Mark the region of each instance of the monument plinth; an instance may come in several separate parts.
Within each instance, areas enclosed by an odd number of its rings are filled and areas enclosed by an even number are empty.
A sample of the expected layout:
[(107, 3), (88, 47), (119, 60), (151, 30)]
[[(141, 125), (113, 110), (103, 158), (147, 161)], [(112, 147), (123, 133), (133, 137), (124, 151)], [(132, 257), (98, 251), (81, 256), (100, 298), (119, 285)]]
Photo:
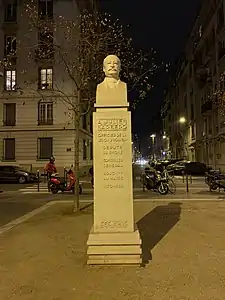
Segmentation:
[[(113, 81), (109, 80), (109, 84), (101, 83), (101, 88), (97, 87), (97, 94), (95, 107), (97, 111), (93, 113), (93, 145), (94, 167), (94, 223), (87, 242), (87, 246), (88, 264), (141, 264), (141, 242), (139, 233), (135, 228), (134, 224), (133, 203), (132, 161), (131, 119), (131, 114), (128, 110), (127, 93), (123, 92), (126, 88), (126, 84), (116, 80), (110, 85)], [(107, 65), (104, 60), (104, 70), (106, 74), (113, 65), (117, 72), (120, 66), (118, 58), (114, 56), (109, 56), (105, 60), (109, 59), (111, 63)]]

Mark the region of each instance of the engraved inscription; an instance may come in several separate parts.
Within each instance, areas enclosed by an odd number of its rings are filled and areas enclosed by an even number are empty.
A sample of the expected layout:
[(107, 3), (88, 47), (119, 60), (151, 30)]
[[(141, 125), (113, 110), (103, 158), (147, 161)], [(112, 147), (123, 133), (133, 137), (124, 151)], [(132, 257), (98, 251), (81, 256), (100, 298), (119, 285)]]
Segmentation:
[(104, 172), (104, 181), (113, 180), (117, 180), (121, 181), (124, 180), (123, 172)]
[(100, 227), (103, 228), (127, 228), (128, 224), (128, 221), (127, 220), (123, 221), (120, 221), (117, 220), (113, 221), (102, 221)]
[(127, 139), (125, 138), (99, 138), (98, 141), (100, 143), (123, 143), (127, 142)]
[(123, 166), (123, 164), (115, 164), (117, 163), (113, 164), (104, 163), (104, 168), (122, 168)]
[(123, 119), (118, 119), (114, 118), (116, 119), (102, 119), (98, 121), (98, 131), (126, 131), (127, 129), (127, 120)]
[(102, 161), (104, 169), (103, 179), (106, 184), (103, 185), (105, 189), (124, 189), (124, 182), (125, 178), (123, 170), (124, 166), (124, 144), (128, 141), (128, 137), (127, 133), (128, 125), (127, 119), (121, 118), (113, 118), (111, 119), (99, 119), (97, 123), (97, 141), (100, 147), (102, 147), (103, 153)]
[(103, 188), (107, 189), (111, 189), (115, 188), (116, 189), (121, 189), (125, 187), (121, 184), (117, 184), (113, 185), (112, 184), (108, 184), (103, 186), (105, 187)]
[(109, 137), (113, 138), (118, 137), (116, 138), (126, 137), (126, 133), (122, 133), (116, 132), (118, 133), (99, 133), (98, 136), (100, 138), (105, 137)]

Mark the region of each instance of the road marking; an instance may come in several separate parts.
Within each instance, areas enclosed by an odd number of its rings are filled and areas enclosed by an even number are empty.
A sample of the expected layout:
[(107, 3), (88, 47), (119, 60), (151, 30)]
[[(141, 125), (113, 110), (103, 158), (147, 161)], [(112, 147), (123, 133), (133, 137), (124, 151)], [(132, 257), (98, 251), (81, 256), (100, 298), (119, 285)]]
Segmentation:
[(47, 209), (55, 204), (55, 201), (52, 201), (24, 215), (23, 216), (16, 219), (6, 224), (1, 227), (0, 228), (0, 235), (1, 235), (6, 232), (10, 230), (16, 226), (21, 224), (22, 223), (26, 221), (32, 217)]
[(47, 191), (38, 191), (40, 192), (36, 191), (23, 191), (22, 194), (47, 194), (51, 193)]
[[(38, 193), (37, 187), (33, 188), (35, 187), (28, 187), (24, 189), (20, 189), (19, 192), (23, 194), (48, 194), (52, 192), (49, 192), (47, 188), (40, 187), (39, 191)], [(143, 188), (142, 187), (138, 188), (134, 187), (136, 188), (133, 188), (134, 193), (135, 192), (139, 192), (143, 190)], [(84, 194), (86, 192), (92, 192), (93, 190), (91, 187), (90, 189), (86, 188), (88, 189), (83, 189)]]

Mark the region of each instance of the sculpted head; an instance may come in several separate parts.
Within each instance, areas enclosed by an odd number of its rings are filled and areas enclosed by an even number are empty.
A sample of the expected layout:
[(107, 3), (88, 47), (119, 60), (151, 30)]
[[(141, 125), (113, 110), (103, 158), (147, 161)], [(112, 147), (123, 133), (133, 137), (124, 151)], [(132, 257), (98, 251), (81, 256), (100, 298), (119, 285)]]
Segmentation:
[(115, 55), (109, 55), (104, 59), (103, 64), (103, 70), (105, 74), (106, 77), (112, 78), (119, 79), (119, 75), (121, 68), (121, 63), (119, 58)]

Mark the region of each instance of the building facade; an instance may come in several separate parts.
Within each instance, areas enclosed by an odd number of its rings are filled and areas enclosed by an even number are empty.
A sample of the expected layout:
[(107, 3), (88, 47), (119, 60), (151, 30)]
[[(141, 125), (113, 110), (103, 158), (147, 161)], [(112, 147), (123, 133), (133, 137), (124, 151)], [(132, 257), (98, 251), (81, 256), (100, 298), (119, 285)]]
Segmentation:
[[(34, 59), (29, 59), (29, 48), (40, 43), (44, 33), (35, 29), (27, 34), (29, 26), (29, 20), (26, 15), (24, 1), (20, 0), (9, 0), (7, 1), (2, 1), (0, 12), (1, 16), (0, 19), (2, 23), (0, 29), (0, 57), (2, 62), (7, 54), (11, 54), (11, 63), (5, 67), (1, 65), (0, 76), (0, 156), (2, 164), (18, 164), (33, 170), (42, 169), (51, 156), (55, 157), (58, 170), (62, 171), (64, 167), (68, 167), (74, 164), (74, 143), (75, 135), (74, 118), (70, 108), (64, 100), (52, 93), (53, 85), (60, 87), (60, 91), (68, 98), (71, 93), (73, 87), (65, 67), (60, 62), (55, 56), (49, 63)], [(73, 20), (80, 12), (80, 1), (70, 0), (71, 1), (55, 0), (37, 0), (37, 12), (42, 16), (52, 19), (56, 16), (63, 15), (66, 20)], [(89, 167), (92, 163), (92, 117), (90, 113), (82, 117), (80, 132), (80, 164), (82, 168)], [(55, 31), (54, 38), (63, 44), (63, 31)], [(69, 55), (76, 55), (68, 50)], [(31, 83), (28, 87), (27, 82)]]
[(173, 157), (180, 158), (185, 158), (192, 161), (199, 161), (216, 168), (225, 169), (225, 125), (224, 110), (223, 106), (216, 101), (218, 89), (224, 92), (224, 82), (221, 77), (225, 69), (225, 0), (204, 0), (202, 4), (186, 45), (185, 52), (182, 58), (177, 65), (176, 71), (171, 81), (170, 86), (165, 96), (164, 105), (162, 112), (164, 123), (164, 130), (170, 139), (170, 143), (169, 147)]

